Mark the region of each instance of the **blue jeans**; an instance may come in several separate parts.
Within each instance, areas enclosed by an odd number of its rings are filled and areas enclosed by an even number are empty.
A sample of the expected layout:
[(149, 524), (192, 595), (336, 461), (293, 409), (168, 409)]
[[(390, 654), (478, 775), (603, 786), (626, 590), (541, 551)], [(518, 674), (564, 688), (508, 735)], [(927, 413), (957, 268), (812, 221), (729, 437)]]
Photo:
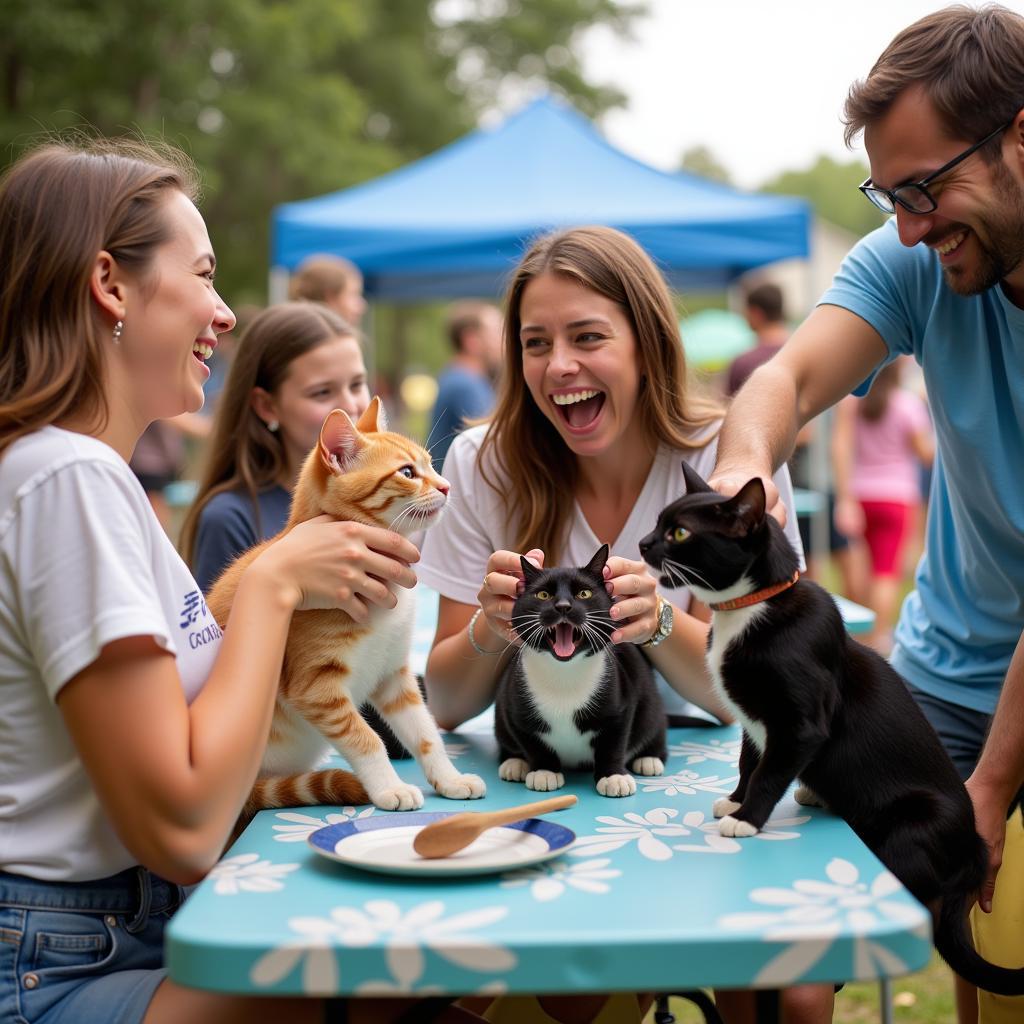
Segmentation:
[(132, 868), (108, 878), (78, 883), (45, 882), (0, 871), (0, 1022), (15, 1024), (139, 1024), (157, 987), (166, 975), (163, 966), (163, 936), (168, 920), (184, 898), (185, 890), (141, 868)]

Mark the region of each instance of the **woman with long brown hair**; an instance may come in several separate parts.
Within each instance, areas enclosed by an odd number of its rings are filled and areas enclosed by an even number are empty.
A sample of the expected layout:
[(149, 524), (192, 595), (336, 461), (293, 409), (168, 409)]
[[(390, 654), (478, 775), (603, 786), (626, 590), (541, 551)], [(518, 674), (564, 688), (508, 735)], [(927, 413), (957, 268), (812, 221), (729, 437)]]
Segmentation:
[[(415, 547), (395, 534), (382, 530), (372, 539), (324, 516), (300, 526), (269, 547), (245, 570), (225, 634), (211, 623), (197, 585), (163, 531), (127, 461), (149, 423), (201, 408), (208, 358), (235, 318), (214, 289), (214, 254), (195, 199), (195, 175), (182, 155), (132, 144), (46, 145), (13, 164), (0, 186), (0, 495), (0, 1019), (66, 1024), (218, 1023), (328, 1020), (322, 1000), (244, 998), (184, 989), (164, 977), (163, 930), (187, 887), (214, 866), (257, 774), (271, 720), (289, 623), (296, 608), (339, 607), (363, 622), (370, 606), (395, 606), (393, 586), (414, 586)], [(393, 1021), (409, 1004), (353, 1001), (349, 1020)], [(451, 1020), (467, 1018), (455, 1008), (443, 1011)]]
[[(687, 700), (722, 718), (725, 714), (703, 668), (709, 613), (683, 590), (660, 587), (639, 557), (638, 540), (654, 527), (659, 510), (684, 492), (681, 459), (706, 476), (714, 464), (717, 425), (723, 411), (689, 381), (675, 313), (667, 285), (645, 251), (627, 235), (607, 227), (584, 227), (554, 233), (534, 242), (514, 273), (506, 299), (504, 364), (497, 409), (489, 422), (461, 433), (453, 444), (442, 471), (452, 484), (452, 512), (428, 534), (418, 573), (441, 594), (438, 628), (425, 675), (430, 704), (442, 725), (453, 728), (491, 705), (504, 654), (516, 641), (509, 622), (520, 573), (519, 553), (548, 565), (586, 565), (601, 542), (611, 544), (607, 573), (617, 627), (611, 642), (640, 644), (669, 685), (662, 690), (671, 711), (685, 710)], [(791, 493), (785, 468), (776, 477), (787, 499)], [(799, 551), (799, 538), (792, 526), (787, 531)]]

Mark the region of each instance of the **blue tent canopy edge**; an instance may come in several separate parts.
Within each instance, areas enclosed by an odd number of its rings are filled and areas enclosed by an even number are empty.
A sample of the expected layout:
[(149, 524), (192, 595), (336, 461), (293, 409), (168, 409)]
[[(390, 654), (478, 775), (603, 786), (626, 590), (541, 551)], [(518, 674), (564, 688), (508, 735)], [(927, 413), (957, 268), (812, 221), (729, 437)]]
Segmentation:
[(496, 296), (530, 240), (545, 231), (582, 224), (607, 224), (631, 234), (651, 255), (676, 288), (722, 287), (755, 266), (808, 255), (811, 212), (807, 202), (797, 198), (750, 194), (685, 173), (671, 174), (641, 163), (607, 143), (589, 121), (563, 103), (544, 96), (493, 129), (480, 129), (424, 158), (371, 181), (341, 191), (275, 207), (272, 228), (272, 263), (292, 271), (307, 255), (328, 253), (346, 257), (361, 269), (369, 297), (393, 301), (433, 300), (467, 295)]

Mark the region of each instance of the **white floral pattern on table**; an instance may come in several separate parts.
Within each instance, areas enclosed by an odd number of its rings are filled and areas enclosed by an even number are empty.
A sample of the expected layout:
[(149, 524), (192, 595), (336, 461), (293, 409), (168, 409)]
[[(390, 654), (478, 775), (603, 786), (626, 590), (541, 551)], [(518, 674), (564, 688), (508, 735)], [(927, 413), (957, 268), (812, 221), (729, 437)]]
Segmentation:
[(275, 840), (279, 842), (305, 842), (312, 833), (328, 825), (337, 824), (372, 815), (376, 811), (374, 807), (357, 808), (349, 806), (343, 808), (341, 812), (330, 813), (321, 818), (311, 815), (294, 811), (277, 812), (274, 817), (289, 824), (276, 824), (272, 826)]
[(741, 740), (737, 739), (722, 740), (716, 739), (710, 739), (705, 742), (700, 742), (689, 740), (677, 743), (671, 743), (668, 748), (669, 756), (682, 756), (686, 758), (685, 765), (691, 765), (711, 761), (721, 762), (734, 768), (738, 766)]
[(251, 978), (256, 987), (271, 987), (302, 962), (302, 990), (310, 995), (336, 993), (340, 979), (335, 947), (368, 947), (385, 940), (385, 958), (392, 980), (369, 980), (360, 984), (359, 992), (411, 992), (425, 969), (424, 947), (457, 966), (477, 972), (512, 970), (518, 961), (511, 951), (467, 932), (494, 924), (509, 913), (505, 906), (479, 908), (444, 919), (444, 901), (434, 900), (419, 904), (404, 912), (391, 900), (369, 900), (361, 908), (341, 906), (330, 911), (328, 917), (292, 917), (287, 927), (301, 937), (284, 943), (260, 958), (252, 967)]
[(275, 864), (268, 860), (260, 859), (259, 854), (241, 854), (223, 859), (209, 873), (207, 877), (214, 880), (214, 891), (219, 895), (233, 895), (243, 892), (270, 892), (284, 888), (283, 878), (300, 867), (299, 863)]
[[(718, 835), (718, 823), (701, 811), (688, 811), (679, 822), (672, 821), (680, 814), (675, 808), (657, 808), (640, 815), (632, 811), (621, 818), (601, 816), (596, 819), (605, 826), (595, 830), (600, 834), (578, 838), (567, 854), (573, 857), (609, 853), (635, 842), (639, 853), (651, 861), (671, 860), (673, 851), (707, 853), (739, 853), (743, 846), (738, 840)], [(786, 830), (808, 822), (810, 815), (770, 819), (754, 839), (767, 840), (785, 840), (799, 838), (799, 833)], [(696, 842), (669, 845), (665, 840), (696, 836)]]
[(887, 975), (907, 973), (908, 967), (903, 960), (867, 935), (881, 921), (909, 927), (923, 939), (928, 935), (927, 919), (922, 920), (921, 908), (890, 898), (902, 889), (898, 881), (889, 871), (881, 871), (869, 884), (861, 880), (858, 868), (845, 859), (833, 858), (825, 868), (826, 879), (797, 879), (791, 888), (756, 888), (748, 896), (754, 903), (782, 908), (777, 911), (755, 911), (725, 915), (717, 922), (724, 929), (762, 929), (765, 942), (792, 942), (790, 946), (766, 964), (754, 978), (754, 983), (762, 985), (786, 985), (795, 982), (827, 953), (834, 939), (845, 929), (855, 934), (853, 978), (874, 978), (881, 971)]
[(734, 838), (720, 835), (718, 820), (712, 817), (705, 821), (699, 821), (704, 818), (703, 812), (690, 812), (683, 821), (697, 826), (704, 835), (704, 844), (675, 844), (672, 849), (683, 852), (734, 854), (741, 852), (744, 841), (749, 843), (751, 839), (765, 841), (781, 841), (799, 839), (800, 832), (789, 830), (804, 824), (810, 820), (810, 815), (770, 818), (756, 835), (741, 842)]
[(540, 902), (548, 902), (562, 896), (569, 887), (591, 894), (605, 894), (611, 890), (606, 880), (621, 876), (622, 872), (617, 869), (609, 868), (610, 860), (606, 858), (573, 863), (562, 860), (551, 861), (521, 869), (503, 875), (500, 885), (504, 890), (529, 886), (533, 898)]
[(735, 788), (739, 775), (733, 775), (723, 778), (717, 775), (703, 776), (694, 770), (683, 770), (674, 774), (638, 779), (638, 783), (643, 792), (660, 792), (667, 796), (675, 796), (682, 795), (691, 796), (701, 792), (729, 795)]

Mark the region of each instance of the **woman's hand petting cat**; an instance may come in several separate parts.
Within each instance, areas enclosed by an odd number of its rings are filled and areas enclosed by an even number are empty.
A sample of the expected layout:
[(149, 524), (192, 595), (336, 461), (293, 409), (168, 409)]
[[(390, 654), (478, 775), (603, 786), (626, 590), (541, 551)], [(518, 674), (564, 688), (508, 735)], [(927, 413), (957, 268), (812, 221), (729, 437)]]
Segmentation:
[(619, 626), (609, 637), (613, 643), (642, 643), (650, 638), (658, 627), (656, 581), (649, 571), (649, 567), (643, 561), (633, 561), (617, 556), (613, 556), (608, 559), (604, 569), (606, 588), (615, 601), (609, 613), (613, 621)]
[[(500, 640), (503, 644), (520, 643), (511, 622), (513, 604), (521, 590), (524, 580), (519, 553), (502, 550), (493, 553), (488, 560), (483, 585), (478, 594), (478, 601), (490, 632), (496, 641)], [(531, 549), (524, 556), (539, 568), (544, 566), (544, 552), (538, 549)], [(497, 644), (488, 644), (477, 629), (475, 633), (477, 641), (500, 650)]]
[(269, 560), (274, 570), (290, 589), (296, 610), (332, 608), (343, 610), (359, 623), (367, 621), (372, 606), (392, 609), (397, 603), (394, 586), (410, 589), (416, 585), (416, 576), (409, 564), (419, 560), (419, 551), (410, 541), (396, 533), (376, 527), (322, 515), (294, 527), (267, 548), (253, 564)]

